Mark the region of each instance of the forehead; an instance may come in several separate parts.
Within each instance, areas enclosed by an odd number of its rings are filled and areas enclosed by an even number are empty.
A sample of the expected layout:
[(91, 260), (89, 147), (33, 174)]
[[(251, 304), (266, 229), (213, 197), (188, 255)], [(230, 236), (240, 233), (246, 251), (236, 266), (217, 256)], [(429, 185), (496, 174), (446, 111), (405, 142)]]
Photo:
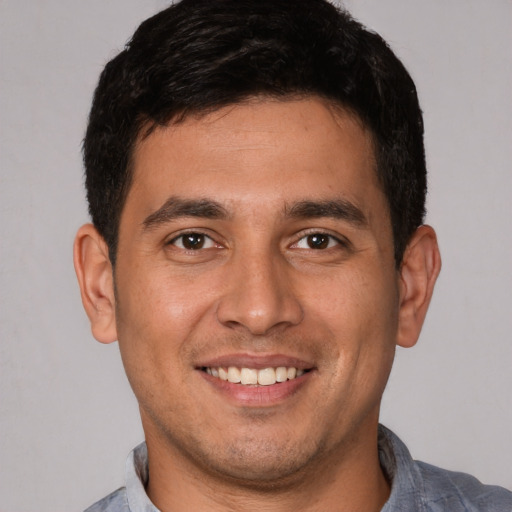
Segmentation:
[(133, 157), (133, 179), (127, 202), (137, 199), (146, 214), (158, 208), (171, 196), (200, 197), (213, 197), (239, 208), (243, 204), (255, 200), (270, 207), (305, 199), (324, 199), (328, 196), (341, 196), (362, 205), (380, 193), (375, 167), (375, 160), (371, 135), (357, 116), (318, 98), (311, 98), (287, 101), (257, 98), (247, 102), (222, 108), (206, 115), (185, 118), (182, 122), (154, 129), (151, 134), (137, 143)]

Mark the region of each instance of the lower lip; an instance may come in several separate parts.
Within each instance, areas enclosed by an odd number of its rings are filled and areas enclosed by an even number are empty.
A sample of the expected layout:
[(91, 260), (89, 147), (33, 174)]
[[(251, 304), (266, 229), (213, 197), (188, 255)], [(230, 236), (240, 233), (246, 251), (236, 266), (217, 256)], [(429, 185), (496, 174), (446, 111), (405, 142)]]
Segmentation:
[(266, 386), (258, 385), (245, 385), (232, 383), (212, 376), (203, 371), (198, 370), (204, 379), (218, 391), (230, 400), (241, 406), (263, 407), (267, 407), (279, 404), (299, 391), (309, 380), (313, 371), (308, 372), (299, 377), (284, 382)]

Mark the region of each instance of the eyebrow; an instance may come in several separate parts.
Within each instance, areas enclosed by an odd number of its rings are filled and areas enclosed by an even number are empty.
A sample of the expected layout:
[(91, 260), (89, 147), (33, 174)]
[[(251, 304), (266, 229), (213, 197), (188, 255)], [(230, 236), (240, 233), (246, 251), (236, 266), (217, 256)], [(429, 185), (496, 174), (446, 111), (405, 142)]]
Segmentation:
[(182, 217), (196, 217), (210, 219), (224, 219), (228, 218), (228, 213), (224, 207), (219, 203), (210, 199), (186, 199), (175, 196), (172, 196), (157, 210), (146, 217), (142, 224), (145, 230), (150, 230), (155, 228), (160, 225)]
[(330, 218), (344, 220), (359, 227), (363, 227), (368, 225), (368, 221), (362, 210), (348, 200), (342, 199), (335, 199), (333, 200), (322, 200), (318, 201), (310, 200), (305, 200), (296, 202), (286, 207), (285, 212), (286, 216), (299, 219)]
[[(227, 211), (221, 204), (214, 200), (206, 198), (202, 199), (187, 199), (172, 195), (160, 208), (146, 217), (142, 224), (145, 231), (151, 230), (162, 224), (184, 217), (193, 217), (209, 219), (226, 219), (230, 217)], [(346, 199), (335, 199), (333, 200), (303, 200), (285, 206), (285, 216), (290, 218), (301, 219), (329, 218), (345, 220), (359, 227), (365, 227), (368, 223), (363, 211)]]

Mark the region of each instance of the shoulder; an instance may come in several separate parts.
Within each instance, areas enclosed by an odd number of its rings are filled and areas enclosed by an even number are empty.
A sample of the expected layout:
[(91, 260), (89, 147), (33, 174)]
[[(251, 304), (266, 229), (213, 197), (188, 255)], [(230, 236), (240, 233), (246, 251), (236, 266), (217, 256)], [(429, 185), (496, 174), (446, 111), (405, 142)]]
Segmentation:
[(123, 487), (115, 491), (85, 510), (85, 512), (130, 512), (127, 499), (126, 491), (127, 490)]
[(439, 468), (423, 462), (413, 460), (405, 444), (390, 430), (380, 425), (379, 430), (379, 454), (381, 465), (392, 484), (391, 495), (382, 512), (412, 511), (419, 512), (512, 512), (512, 492), (497, 486), (484, 485), (474, 477), (464, 473), (455, 472)]
[(467, 474), (445, 470), (420, 461), (414, 462), (422, 478), (426, 509), (430, 512), (460, 510), (466, 512), (512, 512), (512, 492), (501, 487), (483, 484), (476, 478)]

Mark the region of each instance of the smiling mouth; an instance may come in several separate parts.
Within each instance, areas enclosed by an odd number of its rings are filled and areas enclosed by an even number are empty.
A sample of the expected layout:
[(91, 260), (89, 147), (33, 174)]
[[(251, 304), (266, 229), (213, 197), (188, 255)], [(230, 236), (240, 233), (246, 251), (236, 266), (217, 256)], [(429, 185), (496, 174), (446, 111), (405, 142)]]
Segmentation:
[(267, 386), (281, 383), (299, 378), (310, 370), (308, 369), (298, 369), (294, 367), (270, 367), (259, 369), (229, 366), (231, 367), (203, 367), (200, 369), (215, 378), (235, 384), (247, 386), (252, 385)]

